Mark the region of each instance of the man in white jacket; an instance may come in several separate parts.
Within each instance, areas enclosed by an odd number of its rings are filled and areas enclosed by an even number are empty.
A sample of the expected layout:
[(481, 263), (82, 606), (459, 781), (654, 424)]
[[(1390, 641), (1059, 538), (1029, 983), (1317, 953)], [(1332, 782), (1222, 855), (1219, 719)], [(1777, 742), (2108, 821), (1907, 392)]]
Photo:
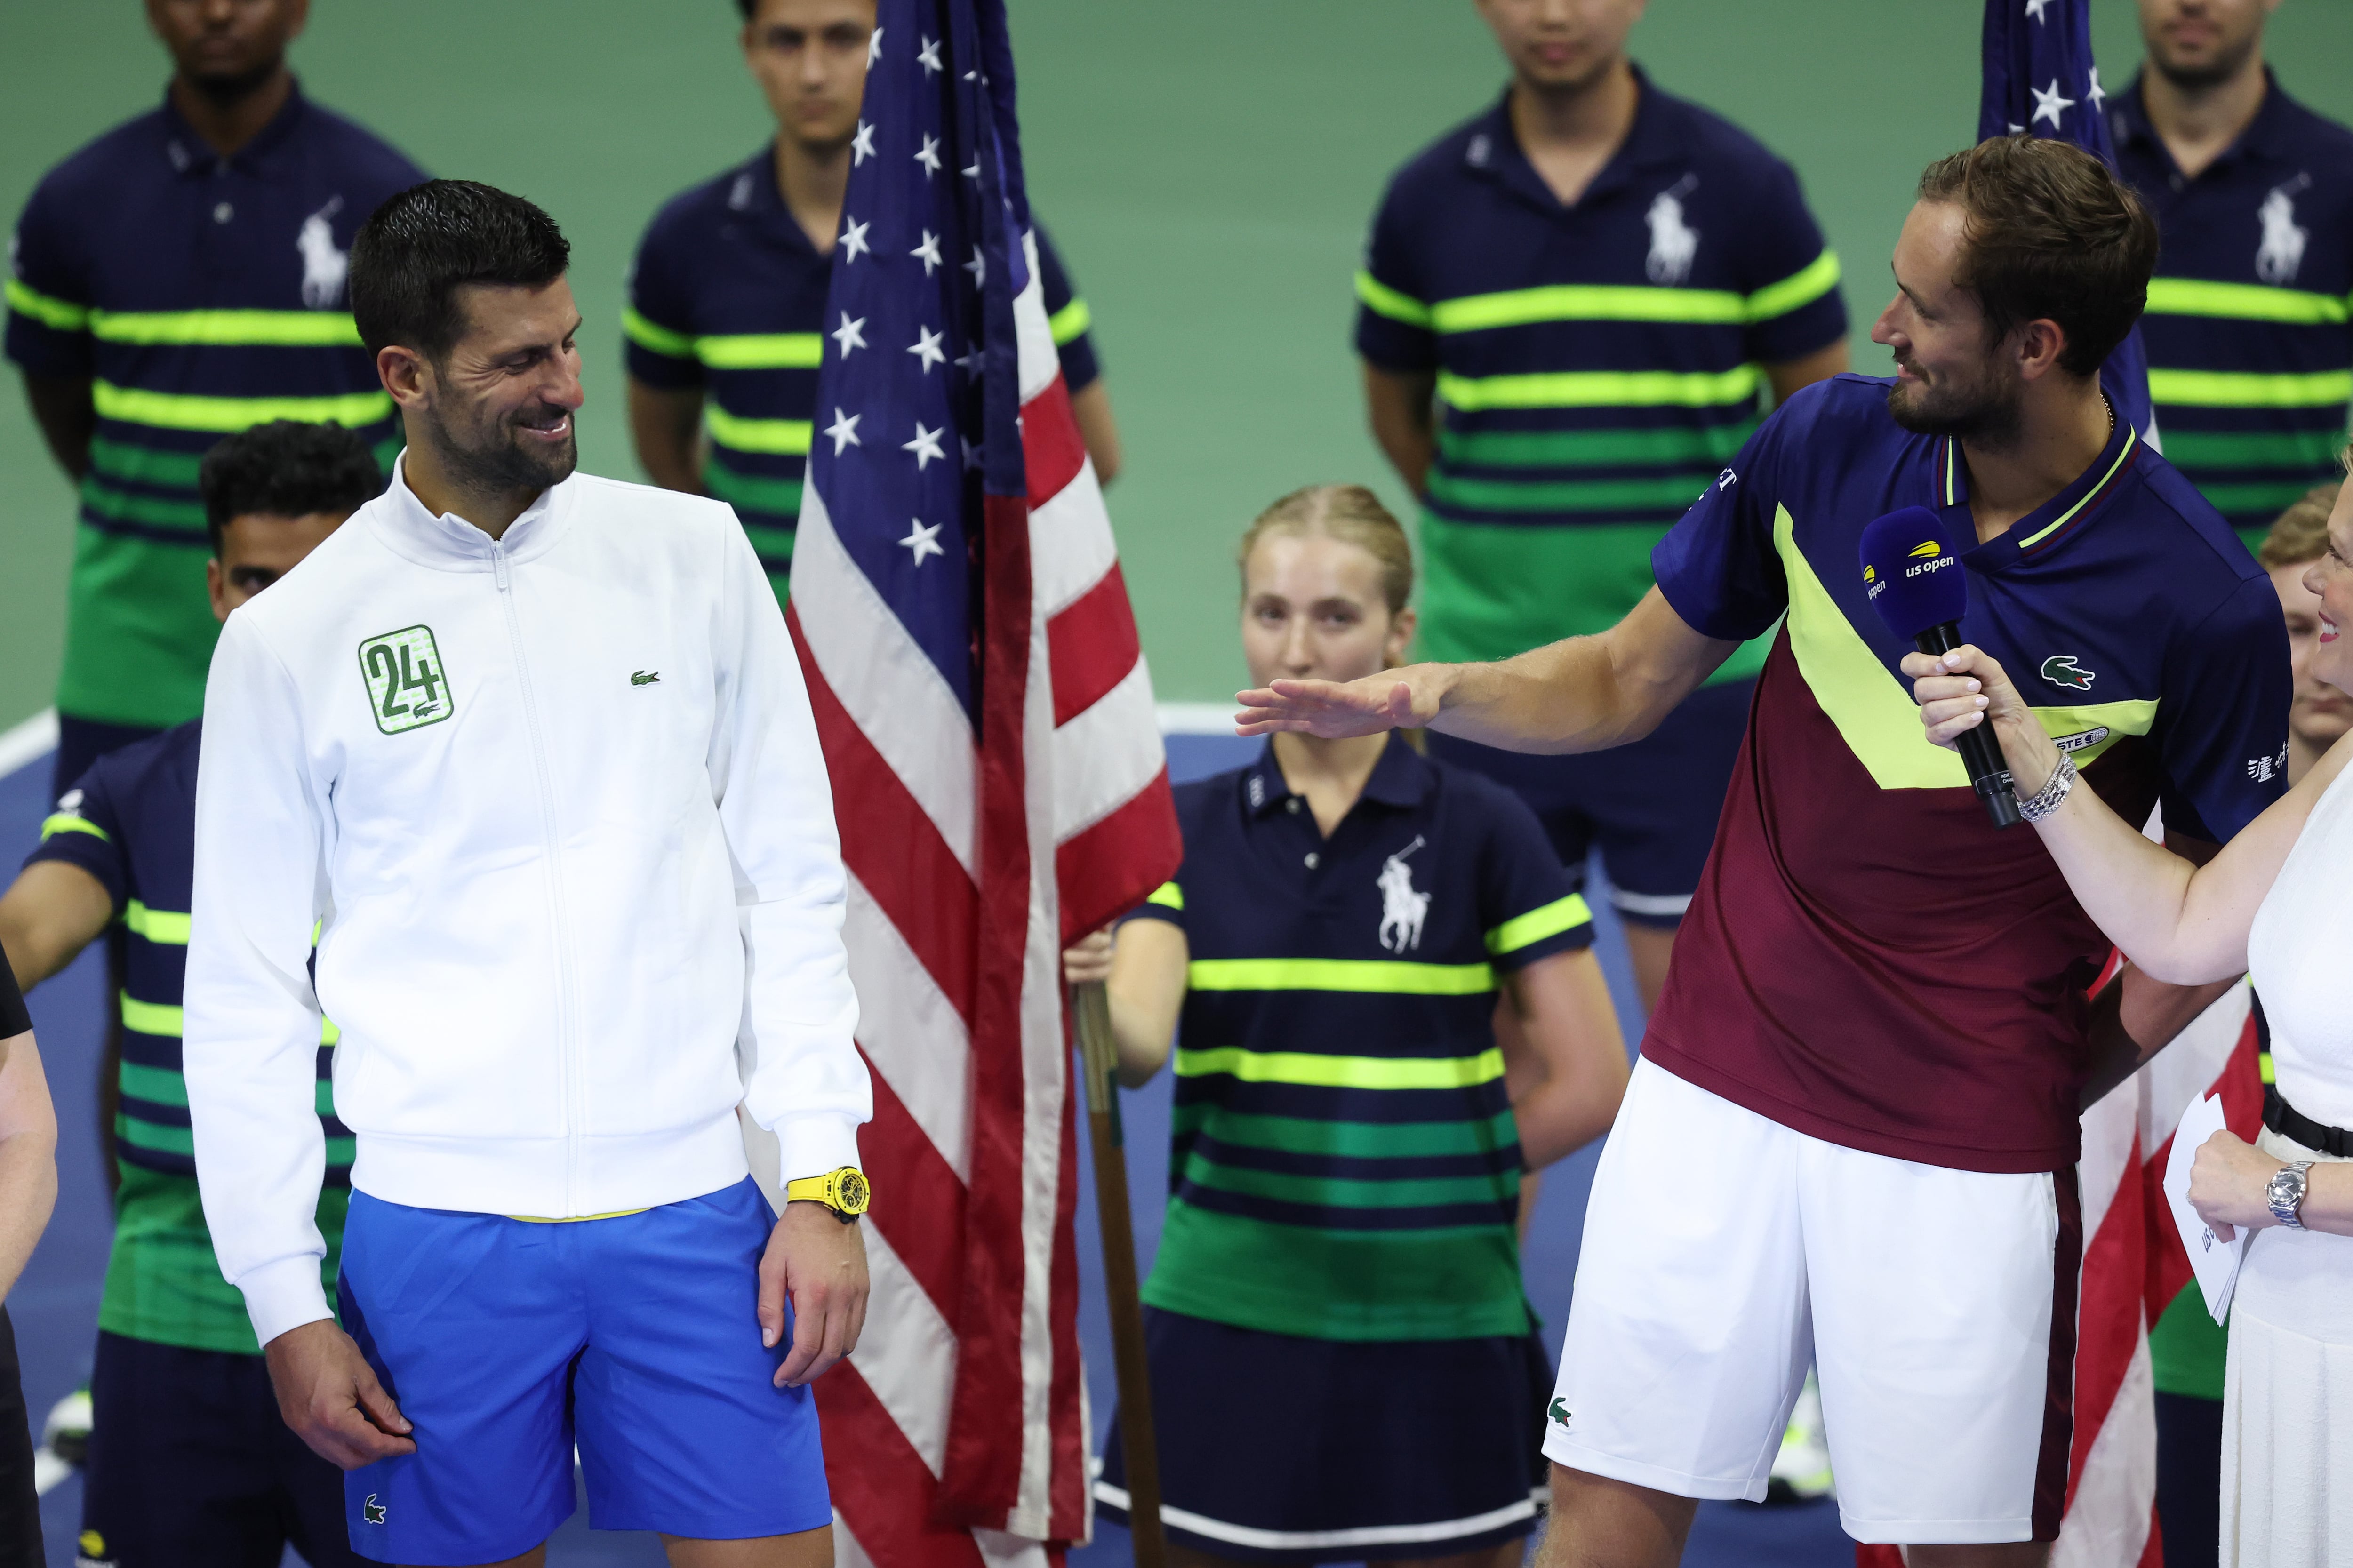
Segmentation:
[[(855, 1131), (871, 1110), (839, 928), (846, 890), (828, 781), (798, 666), (758, 561), (723, 503), (577, 475), (572, 416), (583, 401), (565, 240), (543, 211), (485, 185), (433, 181), (386, 201), (353, 242), (349, 281), (358, 329), (403, 416), (408, 444), (388, 489), (302, 563), (303, 593), (260, 597), (229, 617), (206, 686), (185, 1004), (185, 1068), (204, 1205), (225, 1273), (243, 1292), (289, 1425), (345, 1471), (353, 1546), (369, 1559), (408, 1563), (534, 1563), (572, 1506), (575, 1440), (597, 1527), (663, 1531), (676, 1564), (829, 1563), (829, 1506), (807, 1382), (855, 1345), (867, 1298)], [(336, 1323), (320, 1286), (314, 1206), (324, 1162), (313, 1075), (322, 1010), (340, 1026), (333, 1102), (358, 1139)], [(788, 1199), (780, 1221), (748, 1177), (736, 1107), (777, 1136)]]

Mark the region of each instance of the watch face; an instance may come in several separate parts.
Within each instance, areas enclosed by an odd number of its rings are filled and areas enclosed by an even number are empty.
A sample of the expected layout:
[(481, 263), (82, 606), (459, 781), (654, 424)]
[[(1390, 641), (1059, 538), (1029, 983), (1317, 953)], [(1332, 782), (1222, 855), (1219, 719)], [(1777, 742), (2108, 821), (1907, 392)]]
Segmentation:
[(839, 1174), (838, 1187), (839, 1205), (846, 1212), (857, 1215), (865, 1211), (871, 1200), (871, 1187), (863, 1174), (855, 1169), (844, 1169)]

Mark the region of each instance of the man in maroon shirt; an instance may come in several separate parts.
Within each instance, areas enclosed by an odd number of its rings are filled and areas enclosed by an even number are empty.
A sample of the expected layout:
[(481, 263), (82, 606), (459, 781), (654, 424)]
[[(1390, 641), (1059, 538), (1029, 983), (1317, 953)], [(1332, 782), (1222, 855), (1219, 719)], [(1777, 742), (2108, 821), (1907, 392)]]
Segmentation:
[(1641, 736), (1744, 640), (1782, 623), (1762, 673), (1725, 811), (1594, 1188), (1546, 1449), (1555, 1463), (1546, 1567), (1672, 1564), (1700, 1498), (1758, 1498), (1808, 1363), (1817, 1363), (1844, 1526), (1859, 1540), (1903, 1544), (1915, 1568), (2042, 1564), (2064, 1501), (2080, 1224), (2073, 1186), (2077, 1116), (2220, 989), (2173, 989), (2132, 973), (2094, 1005), (2083, 994), (2106, 948), (2031, 835), (1992, 829), (1958, 760), (1924, 739), (1895, 638), (1871, 607), (1858, 557), (1864, 525), (1907, 506), (1931, 509), (1920, 554), (1957, 554), (1969, 588), (1961, 634), (2031, 679), (2037, 713), (2104, 796), (2211, 846), (2275, 798), (2288, 710), (2284, 635), (2269, 584), (2211, 508), (2114, 412), (2099, 368), (2137, 317), (2157, 248), (2148, 215), (2101, 163), (2066, 143), (2012, 136), (1931, 164), (1893, 258), (1897, 291), (1872, 334), (1896, 356), (1895, 378), (1838, 377), (1791, 396), (1653, 552), (1657, 588), (1616, 628), (1486, 666), (1417, 666), (1345, 685), (1293, 681), (1242, 694), (1244, 733), (1291, 728), (1333, 736), (1412, 723), (1525, 751), (1594, 751)]

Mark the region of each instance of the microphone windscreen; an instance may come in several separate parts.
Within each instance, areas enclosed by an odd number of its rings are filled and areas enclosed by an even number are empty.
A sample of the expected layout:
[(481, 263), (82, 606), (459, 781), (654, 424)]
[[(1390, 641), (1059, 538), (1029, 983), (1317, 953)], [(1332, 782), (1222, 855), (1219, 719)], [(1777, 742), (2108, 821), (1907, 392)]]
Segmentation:
[(1957, 542), (1950, 527), (1927, 507), (1915, 505), (1878, 518), (1862, 530), (1859, 562), (1868, 598), (1893, 633), (1908, 643), (1936, 626), (1960, 621), (1966, 610), (1968, 595), (1965, 571), (1958, 560)]

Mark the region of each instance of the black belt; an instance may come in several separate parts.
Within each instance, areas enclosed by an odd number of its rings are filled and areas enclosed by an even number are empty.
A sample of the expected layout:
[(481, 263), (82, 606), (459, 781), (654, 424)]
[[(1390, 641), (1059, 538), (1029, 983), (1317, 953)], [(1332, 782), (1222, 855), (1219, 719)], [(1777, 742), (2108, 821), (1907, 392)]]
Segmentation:
[(2275, 1086), (2266, 1086), (2263, 1125), (2301, 1146), (2340, 1158), (2353, 1157), (2353, 1131), (2320, 1123), (2298, 1112), (2284, 1100)]

